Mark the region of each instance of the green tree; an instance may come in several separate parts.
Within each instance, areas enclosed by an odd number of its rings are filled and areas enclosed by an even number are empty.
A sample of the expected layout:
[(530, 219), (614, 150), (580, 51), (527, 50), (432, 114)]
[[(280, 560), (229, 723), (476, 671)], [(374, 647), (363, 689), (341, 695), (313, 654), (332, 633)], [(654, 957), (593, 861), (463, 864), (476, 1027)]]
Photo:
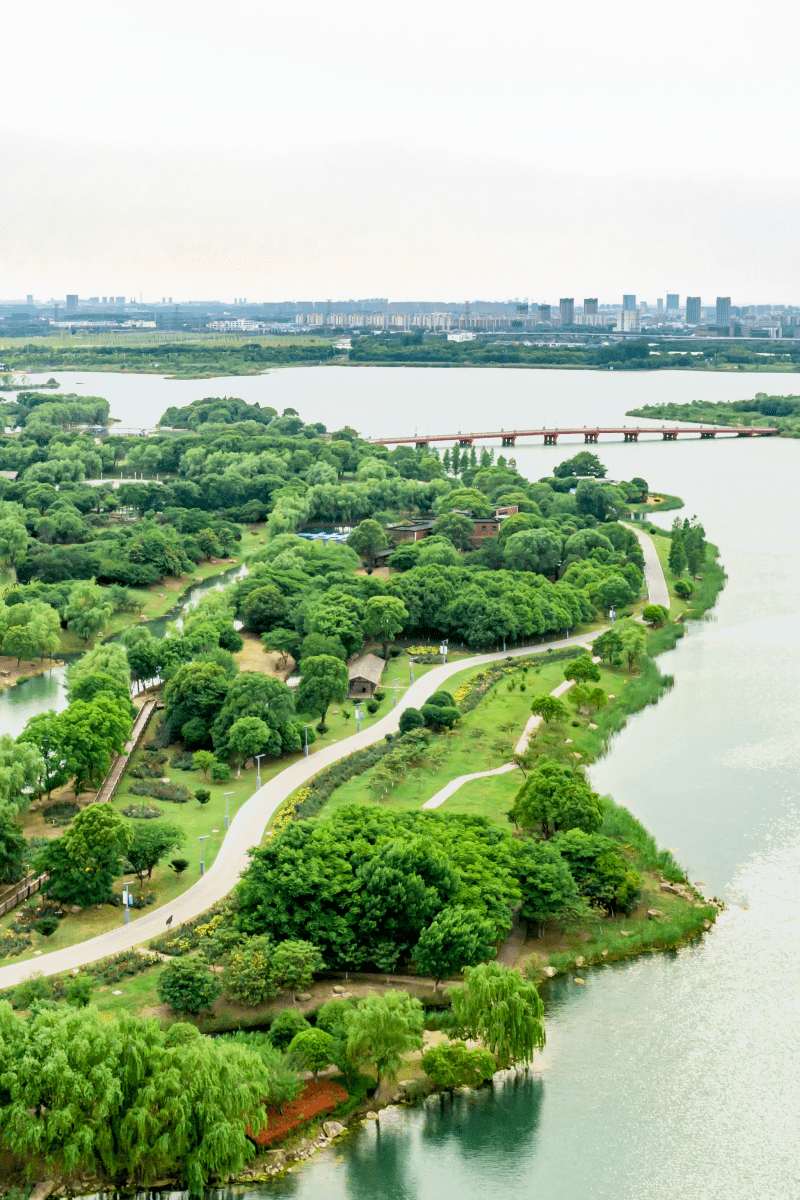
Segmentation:
[(421, 1002), (404, 991), (394, 991), (381, 995), (369, 995), (361, 1001), (349, 1021), (347, 1035), (347, 1053), (351, 1061), (375, 1065), (377, 1078), (375, 1100), (379, 1105), (389, 1098), (404, 1053), (422, 1048), (423, 1042), (424, 1015)]
[(301, 635), (294, 630), (284, 627), (272, 628), (268, 633), (262, 634), (262, 641), (265, 651), (279, 653), (282, 657), (281, 667), (285, 669), (290, 655), (296, 657), (302, 640)]
[(606, 477), (607, 469), (601, 462), (598, 456), (591, 452), (581, 451), (556, 466), (554, 470), (554, 476), (558, 478), (581, 476), (592, 476), (598, 478)]
[(125, 853), (128, 862), (142, 885), (145, 879), (151, 879), (153, 870), (166, 855), (181, 848), (185, 841), (185, 833), (179, 826), (160, 821), (138, 821), (132, 839)]
[(612, 574), (600, 583), (595, 592), (595, 598), (599, 608), (608, 610), (612, 607), (623, 607), (632, 603), (635, 598), (635, 593), (626, 579), (621, 574)]
[(278, 943), (275, 948), (272, 960), (273, 975), (276, 983), (281, 989), (288, 989), (292, 994), (292, 1001), (296, 1002), (296, 993), (309, 987), (313, 981), (314, 973), (323, 969), (325, 964), (318, 948), (311, 942), (290, 939)]
[(0, 519), (0, 562), (13, 567), (23, 556), (27, 547), (28, 535), (25, 526), (12, 518)]
[(389, 543), (387, 535), (381, 525), (373, 519), (367, 519), (360, 522), (356, 529), (349, 535), (347, 543), (356, 553), (366, 561), (369, 570), (373, 570), (375, 563), (375, 556), (377, 552), (388, 547)]
[(622, 656), (630, 669), (641, 665), (646, 655), (647, 647), (647, 631), (641, 624), (630, 619), (625, 619), (617, 623), (616, 628), (622, 643)]
[(110, 897), (114, 880), (122, 874), (123, 864), (133, 833), (131, 826), (107, 803), (91, 805), (76, 816), (71, 826), (61, 838), (51, 840), (42, 848), (34, 861), (35, 870), (49, 872), (48, 894), (63, 903), (85, 907), (107, 901)]
[(568, 865), (559, 852), (551, 843), (527, 839), (520, 844), (518, 862), (518, 876), (522, 894), (522, 915), (529, 925), (538, 924), (540, 937), (543, 933), (546, 921), (560, 916), (570, 905), (574, 905), (578, 898), (578, 889)]
[(315, 1080), (319, 1072), (329, 1065), (333, 1060), (335, 1052), (335, 1045), (334, 1038), (330, 1034), (319, 1028), (310, 1028), (298, 1032), (289, 1044), (288, 1053), (293, 1060), (300, 1062), (305, 1069), (312, 1071)]
[(186, 1014), (197, 1015), (211, 1010), (222, 992), (222, 982), (210, 969), (205, 962), (197, 958), (177, 958), (165, 966), (158, 979), (157, 989), (160, 1000), (169, 1005), (172, 1011), (180, 1015)]
[(623, 647), (622, 640), (618, 631), (612, 628), (608, 630), (598, 637), (594, 642), (594, 648), (599, 656), (603, 659), (608, 659), (609, 663), (615, 662), (622, 653)]
[(97, 634), (107, 627), (113, 615), (113, 605), (107, 601), (104, 590), (93, 580), (76, 582), (71, 589), (68, 603), (64, 611), (64, 618), (68, 627), (82, 637), (87, 644)]
[(281, 626), (287, 615), (287, 603), (280, 590), (271, 583), (249, 593), (242, 606), (241, 613), (244, 627), (251, 632), (262, 634)]
[(474, 522), (462, 514), (458, 513), (444, 513), (436, 521), (431, 532), (433, 536), (439, 536), (447, 538), (457, 550), (466, 551), (471, 549), (474, 530)]
[(475, 1088), (492, 1077), (496, 1069), (495, 1061), (491, 1053), (479, 1048), (472, 1050), (468, 1049), (465, 1043), (457, 1041), (428, 1047), (421, 1058), (421, 1066), (437, 1088), (448, 1089), (463, 1086)]
[(229, 751), (234, 755), (237, 763), (237, 778), (241, 778), (241, 769), (244, 762), (248, 759), (261, 751), (269, 743), (271, 732), (269, 727), (260, 717), (240, 717), (230, 728), (227, 735), (227, 743)]
[(265, 1003), (278, 995), (280, 988), (275, 980), (273, 966), (274, 946), (270, 939), (265, 937), (258, 937), (250, 939), (232, 952), (225, 977), (225, 988), (228, 996), (236, 1002), (248, 1006), (255, 1006)]
[(349, 688), (349, 674), (347, 666), (339, 659), (326, 654), (303, 660), (301, 679), (296, 692), (296, 703), (298, 710), (317, 714), (320, 718), (320, 724), (324, 726), (326, 713), (330, 704), (343, 701)]
[(531, 704), (531, 712), (535, 715), (539, 715), (546, 724), (556, 723), (565, 721), (569, 715), (566, 706), (556, 697), (544, 693), (535, 697)]
[(501, 1068), (532, 1061), (535, 1050), (543, 1048), (545, 1043), (543, 1005), (535, 986), (524, 979), (518, 970), (492, 963), (464, 969), (465, 984), (450, 990), (453, 1011), (458, 1027), (467, 1038), (481, 1041), (493, 1055)]
[(643, 619), (650, 625), (656, 627), (663, 626), (669, 615), (668, 610), (662, 606), (654, 604), (649, 604), (644, 606), (642, 613)]
[(434, 979), (434, 991), (441, 979), (460, 972), (466, 966), (472, 966), (496, 955), (496, 949), (493, 943), (497, 934), (494, 927), (478, 913), (461, 905), (454, 905), (439, 912), (428, 927), (423, 930), (413, 953), (414, 960), (417, 971)]
[(676, 579), (680, 577), (686, 568), (688, 560), (682, 532), (674, 530), (673, 534), (668, 559), (668, 565), (671, 572)]
[(131, 674), (127, 653), (123, 646), (116, 642), (108, 642), (94, 647), (69, 666), (67, 674), (67, 688), (70, 699), (77, 698), (73, 696), (73, 689), (78, 686), (85, 677), (99, 675), (112, 678), (119, 688), (129, 692), (130, 688)]
[(210, 771), (217, 760), (213, 752), (206, 750), (198, 750), (193, 755), (193, 765), (194, 769), (200, 771), (207, 780), (210, 776)]
[(0, 884), (13, 884), (25, 876), (25, 859), (27, 848), (27, 843), (22, 831), (16, 822), (13, 810), (4, 804), (0, 806)]
[(523, 571), (552, 575), (556, 572), (561, 561), (562, 551), (562, 541), (560, 536), (549, 529), (541, 528), (520, 531), (509, 536), (505, 544), (504, 554), (505, 564), (510, 570)]
[(286, 1050), (296, 1034), (303, 1030), (311, 1028), (309, 1023), (300, 1012), (294, 1009), (283, 1009), (273, 1018), (269, 1030), (269, 1037), (272, 1044), (280, 1050)]
[(41, 753), (29, 740), (15, 742), (10, 734), (1, 734), (0, 739), (0, 801), (17, 810), (27, 808), (30, 800), (29, 792), (35, 788), (44, 774), (44, 763)]
[(404, 628), (409, 616), (408, 610), (398, 598), (391, 596), (373, 596), (367, 602), (364, 609), (363, 630), (367, 635), (381, 638), (384, 660), (388, 659), (388, 643)]
[(402, 711), (399, 720), (399, 730), (402, 735), (414, 729), (420, 728), (424, 726), (425, 722), (424, 718), (419, 710), (412, 707), (408, 707)]
[(566, 665), (564, 669), (564, 676), (566, 680), (574, 680), (580, 683), (591, 681), (596, 682), (600, 680), (601, 674), (598, 665), (594, 663), (590, 655), (586, 654), (578, 657)]
[(67, 771), (74, 779), (74, 788), (77, 795), (91, 786), (98, 786), (108, 771), (113, 753), (121, 751), (129, 735), (132, 724), (128, 706), (123, 710), (114, 699), (101, 693), (90, 703), (83, 701), (75, 701), (60, 716), (60, 729), (66, 755)]
[(551, 839), (558, 831), (578, 827), (590, 833), (600, 827), (603, 815), (602, 801), (583, 779), (553, 759), (543, 758), (530, 774), (516, 795), (511, 811), (512, 818), (518, 826), (531, 829), (536, 828), (544, 839)]

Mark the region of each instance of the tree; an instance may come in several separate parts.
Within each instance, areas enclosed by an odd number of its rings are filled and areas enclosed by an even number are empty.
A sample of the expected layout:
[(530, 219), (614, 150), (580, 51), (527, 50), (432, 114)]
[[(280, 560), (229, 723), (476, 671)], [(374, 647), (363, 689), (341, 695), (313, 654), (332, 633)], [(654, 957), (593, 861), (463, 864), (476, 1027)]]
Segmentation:
[(297, 737), (293, 735), (294, 699), (292, 692), (282, 681), (258, 672), (246, 671), (238, 674), (231, 681), (223, 704), (213, 724), (211, 732), (215, 751), (225, 757), (232, 757), (235, 752), (229, 744), (230, 730), (240, 718), (259, 718), (267, 727), (266, 736), (262, 744), (255, 752), (263, 751), (274, 757), (296, 747)]
[(97, 585), (94, 579), (90, 581), (81, 581), (74, 584), (70, 592), (69, 601), (64, 611), (64, 618), (68, 627), (82, 637), (87, 644), (93, 637), (107, 626), (113, 616), (113, 605), (106, 600), (104, 589)]
[(69, 666), (67, 674), (67, 688), (70, 699), (77, 698), (73, 696), (73, 690), (87, 676), (101, 675), (113, 679), (120, 689), (130, 690), (131, 673), (127, 653), (123, 646), (117, 642), (107, 642), (94, 647)]
[(417, 709), (413, 707), (408, 707), (402, 711), (399, 720), (399, 730), (402, 735), (414, 729), (423, 727), (425, 724), (425, 720), (421, 712)]
[(622, 643), (622, 655), (627, 662), (630, 670), (640, 665), (646, 656), (647, 646), (647, 631), (641, 624), (630, 619), (625, 619), (617, 623), (616, 628)]
[(598, 637), (594, 642), (594, 648), (602, 659), (608, 659), (609, 663), (613, 662), (621, 655), (623, 647), (622, 640), (617, 630), (611, 628)]
[(650, 625), (656, 627), (663, 626), (669, 615), (668, 610), (662, 606), (654, 604), (649, 604), (644, 606), (642, 613), (643, 619)]
[(367, 635), (381, 638), (384, 660), (388, 659), (388, 644), (404, 628), (409, 616), (408, 610), (398, 598), (391, 596), (373, 596), (367, 602), (364, 609), (363, 630)]
[(28, 535), (25, 526), (12, 518), (0, 519), (0, 562), (11, 565), (16, 564), (23, 556), (27, 547)]
[(241, 770), (243, 762), (252, 757), (264, 748), (270, 740), (271, 731), (264, 721), (257, 717), (243, 717), (236, 720), (229, 730), (227, 736), (227, 743), (229, 751), (233, 754), (237, 762), (237, 778), (241, 778)]
[(552, 838), (559, 831), (577, 827), (592, 833), (600, 826), (603, 816), (603, 803), (581, 776), (574, 775), (568, 768), (549, 758), (542, 758), (522, 785), (515, 798), (511, 811), (512, 820), (522, 828), (537, 828), (545, 840)]
[(674, 588), (676, 594), (683, 599), (687, 599), (691, 597), (694, 591), (694, 585), (689, 579), (678, 579)]
[(274, 978), (273, 962), (274, 946), (270, 939), (265, 937), (252, 938), (232, 952), (225, 977), (225, 986), (227, 994), (236, 1002), (248, 1006), (255, 1006), (265, 1003), (278, 995), (280, 989)]
[(125, 648), (131, 674), (139, 683), (154, 679), (159, 675), (161, 663), (160, 644), (146, 627), (134, 627), (125, 632), (121, 640)]
[(48, 894), (63, 903), (87, 907), (110, 899), (113, 881), (122, 874), (123, 862), (133, 835), (133, 828), (107, 803), (91, 805), (76, 816), (71, 826), (61, 838), (51, 840), (41, 849), (34, 862), (35, 869), (40, 872), (49, 871)]
[(113, 753), (121, 751), (129, 735), (132, 724), (128, 706), (123, 710), (111, 697), (101, 694), (90, 703), (83, 701), (73, 702), (60, 716), (60, 728), (66, 755), (67, 771), (74, 779), (75, 793), (79, 794), (91, 786), (98, 786), (108, 771)]
[(313, 981), (314, 973), (323, 969), (325, 964), (318, 948), (310, 942), (299, 940), (286, 940), (277, 944), (273, 953), (272, 966), (275, 982), (281, 988), (291, 990), (293, 1003), (298, 991), (307, 989)]
[(688, 562), (686, 550), (682, 533), (677, 530), (673, 530), (672, 539), (668, 557), (668, 565), (671, 572), (676, 579), (679, 578), (686, 567)]
[(600, 680), (601, 674), (598, 665), (594, 663), (590, 655), (584, 654), (571, 661), (564, 667), (564, 676), (566, 680), (574, 680), (580, 683), (591, 681), (596, 682)]
[(303, 1030), (311, 1028), (310, 1024), (300, 1012), (294, 1009), (283, 1009), (272, 1020), (269, 1030), (269, 1037), (272, 1045), (281, 1050), (286, 1050), (296, 1034)]
[(621, 574), (612, 574), (602, 581), (596, 589), (595, 596), (599, 608), (609, 610), (613, 607), (621, 607), (631, 604), (635, 598), (635, 593), (626, 579)]
[(416, 969), (422, 974), (434, 977), (434, 991), (440, 980), (461, 971), (465, 966), (473, 966), (495, 955), (496, 949), (493, 944), (497, 933), (491, 923), (482, 918), (480, 914), (461, 905), (454, 905), (439, 912), (428, 927), (423, 930), (413, 954)]
[(211, 751), (205, 750), (198, 750), (193, 755), (193, 767), (202, 773), (207, 780), (210, 776), (210, 770), (217, 761), (216, 757)]
[(696, 579), (702, 569), (706, 556), (707, 548), (704, 538), (704, 531), (702, 526), (698, 524), (692, 524), (684, 532), (684, 542), (688, 568), (692, 576)]
[(458, 513), (444, 513), (436, 521), (431, 532), (433, 536), (439, 536), (444, 537), (451, 541), (457, 550), (466, 551), (471, 549), (474, 530), (474, 522), (462, 514)]
[(178, 826), (160, 821), (138, 821), (132, 839), (125, 853), (128, 861), (142, 886), (146, 878), (151, 879), (153, 870), (167, 853), (180, 849), (185, 841), (185, 832)]
[(193, 661), (181, 665), (166, 685), (164, 692), (165, 708), (165, 718), (170, 731), (180, 735), (191, 720), (200, 724), (190, 729), (191, 734), (204, 734), (191, 737), (195, 744), (209, 737), (211, 725), (221, 709), (230, 685), (225, 670), (220, 664), (210, 661)]
[(453, 1011), (458, 1027), (466, 1037), (481, 1041), (495, 1057), (499, 1067), (504, 1068), (516, 1063), (530, 1063), (536, 1049), (543, 1049), (545, 1042), (542, 1002), (534, 985), (524, 979), (518, 970), (492, 963), (464, 969), (465, 984), (450, 990)]
[(0, 800), (18, 810), (28, 807), (30, 799), (28, 792), (36, 786), (44, 771), (44, 761), (38, 749), (27, 740), (15, 742), (9, 734), (2, 734), (0, 738)]
[(542, 937), (545, 922), (562, 914), (566, 908), (578, 900), (578, 889), (568, 865), (553, 844), (526, 839), (519, 847), (518, 862), (518, 876), (522, 893), (521, 915), (530, 924), (536, 923)]
[(557, 571), (562, 558), (562, 538), (550, 529), (542, 528), (519, 531), (509, 536), (505, 544), (504, 557), (506, 565), (510, 570), (525, 571), (551, 575)]
[(172, 1011), (180, 1015), (186, 1014), (197, 1015), (211, 1010), (222, 992), (222, 982), (210, 969), (205, 962), (197, 958), (176, 958), (165, 967), (158, 978), (157, 989), (160, 1000), (169, 1005)]
[(376, 552), (388, 547), (389, 543), (388, 538), (384, 530), (378, 522), (372, 519), (367, 519), (360, 522), (356, 529), (349, 535), (347, 543), (359, 556), (365, 559), (369, 570), (374, 569)]
[(305, 1069), (312, 1071), (315, 1081), (319, 1072), (329, 1065), (333, 1060), (335, 1052), (335, 1045), (334, 1038), (330, 1034), (319, 1028), (311, 1028), (298, 1032), (289, 1044), (288, 1053), (291, 1058), (300, 1062)]
[(540, 694), (533, 699), (531, 706), (531, 712), (535, 715), (539, 715), (546, 724), (565, 721), (569, 715), (566, 706), (556, 697), (546, 694)]
[(0, 884), (14, 884), (25, 875), (25, 857), (27, 849), (27, 843), (22, 831), (16, 822), (13, 810), (4, 804), (0, 808)]
[(324, 726), (327, 710), (331, 703), (344, 701), (349, 689), (349, 674), (347, 666), (340, 659), (327, 655), (321, 655), (302, 660), (302, 676), (296, 692), (296, 703), (298, 710), (317, 714), (320, 718), (320, 724)]
[(468, 1049), (465, 1043), (456, 1041), (428, 1047), (422, 1057), (421, 1066), (436, 1087), (446, 1089), (463, 1086), (475, 1088), (487, 1080), (491, 1079), (496, 1069), (495, 1059), (487, 1050), (477, 1048), (473, 1050)]
[(598, 478), (606, 477), (607, 469), (601, 462), (598, 456), (591, 452), (581, 451), (556, 466), (553, 473), (556, 478), (562, 478), (578, 476), (592, 476)]
[(242, 606), (241, 613), (244, 626), (249, 631), (262, 634), (281, 626), (287, 614), (287, 602), (277, 587), (272, 584), (268, 584), (249, 593)]
[(381, 995), (368, 995), (359, 1004), (348, 1024), (347, 1053), (351, 1061), (375, 1065), (377, 1078), (375, 1101), (379, 1104), (385, 1101), (390, 1094), (404, 1053), (422, 1048), (423, 1042), (424, 1015), (421, 1002), (404, 991), (394, 991)]
[(285, 669), (290, 655), (296, 658), (302, 639), (301, 635), (295, 630), (283, 627), (273, 629), (262, 635), (262, 641), (265, 651), (277, 652), (282, 656), (281, 667)]
[(426, 726), (436, 729), (450, 729), (461, 720), (461, 712), (457, 707), (434, 704), (430, 700), (422, 706), (420, 713)]

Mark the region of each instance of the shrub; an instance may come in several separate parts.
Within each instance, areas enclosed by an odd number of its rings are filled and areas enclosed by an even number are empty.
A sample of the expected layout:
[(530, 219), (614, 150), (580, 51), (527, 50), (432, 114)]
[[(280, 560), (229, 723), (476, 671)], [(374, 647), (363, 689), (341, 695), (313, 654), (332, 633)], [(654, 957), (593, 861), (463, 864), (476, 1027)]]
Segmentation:
[(422, 1056), (421, 1065), (436, 1086), (442, 1088), (451, 1088), (459, 1086), (476, 1087), (492, 1077), (496, 1068), (494, 1057), (489, 1051), (482, 1049), (469, 1050), (464, 1042), (454, 1042), (430, 1047)]
[(286, 1050), (296, 1035), (302, 1031), (311, 1028), (310, 1023), (295, 1009), (284, 1009), (279, 1012), (273, 1020), (269, 1029), (269, 1037), (272, 1044), (280, 1050)]
[(59, 927), (59, 919), (52, 913), (46, 913), (34, 923), (33, 928), (43, 936), (48, 937), (52, 935)]
[(694, 592), (694, 585), (689, 579), (679, 579), (674, 586), (675, 594), (684, 599), (688, 599)]
[(377, 688), (373, 694), (374, 699), (379, 702), (380, 702), (385, 698), (386, 694), (385, 689)]
[(87, 976), (97, 982), (104, 984), (116, 983), (126, 977), (132, 977), (156, 965), (156, 961), (131, 950), (122, 952), (92, 964), (86, 968)]
[(22, 981), (14, 990), (11, 997), (12, 1006), (16, 1009), (28, 1009), (36, 1000), (50, 1000), (53, 996), (53, 986), (51, 980), (42, 976), (41, 973), (35, 972), (27, 979)]
[(186, 771), (192, 771), (195, 769), (194, 762), (194, 755), (185, 751), (177, 751), (170, 760), (170, 766), (177, 770)]
[(228, 765), (217, 761), (212, 767), (211, 772), (211, 778), (213, 782), (221, 783), (230, 781), (230, 769)]
[(289, 1045), (288, 1052), (292, 1059), (302, 1064), (304, 1068), (311, 1071), (316, 1079), (318, 1072), (328, 1066), (333, 1060), (335, 1052), (335, 1045), (334, 1038), (328, 1033), (321, 1029), (309, 1028), (296, 1033)]
[(662, 606), (654, 604), (650, 604), (643, 607), (643, 618), (649, 624), (655, 627), (659, 627), (663, 625), (668, 618), (669, 614), (667, 609)]
[(87, 1006), (91, 1001), (93, 986), (91, 978), (85, 975), (76, 977), (68, 981), (65, 986), (65, 999), (68, 1004), (78, 1008)]
[(378, 701), (374, 699), (368, 700), (366, 706), (369, 714), (373, 715), (378, 712), (379, 705)]
[(157, 988), (159, 998), (179, 1015), (186, 1014), (198, 1015), (211, 1010), (222, 991), (222, 982), (203, 960), (196, 958), (177, 958), (166, 966), (159, 977)]
[(163, 811), (155, 806), (138, 803), (131, 803), (122, 810), (123, 815), (133, 819), (154, 819), (163, 815)]
[(59, 801), (51, 804), (42, 810), (44, 820), (52, 825), (59, 826), (68, 825), (80, 811), (79, 806), (73, 803), (65, 801)]
[(424, 726), (425, 722), (423, 717), (420, 711), (413, 707), (409, 707), (402, 712), (399, 721), (399, 729), (401, 734), (407, 733), (411, 730)]
[(177, 858), (170, 861), (169, 865), (173, 870), (179, 876), (186, 870), (189, 865), (189, 861), (183, 858)]
[(209, 790), (204, 788), (198, 788), (195, 792), (195, 797), (201, 805), (207, 804), (211, 798), (211, 794)]
[(273, 982), (271, 964), (273, 945), (269, 938), (257, 937), (250, 939), (242, 946), (232, 953), (225, 979), (225, 986), (228, 996), (235, 1001), (246, 1006), (255, 1006), (266, 1002), (278, 995), (279, 989)]
[(129, 787), (130, 793), (136, 795), (148, 795), (157, 799), (177, 803), (187, 803), (191, 798), (191, 792), (184, 786), (175, 784), (142, 780), (138, 780)]

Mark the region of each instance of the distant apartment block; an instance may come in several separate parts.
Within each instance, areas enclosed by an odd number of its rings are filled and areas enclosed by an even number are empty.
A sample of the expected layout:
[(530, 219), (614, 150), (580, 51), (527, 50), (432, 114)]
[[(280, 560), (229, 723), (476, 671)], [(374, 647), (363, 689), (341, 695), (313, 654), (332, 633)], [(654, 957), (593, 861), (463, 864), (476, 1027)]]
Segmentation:
[(551, 324), (551, 306), (548, 304), (538, 304), (538, 324)]
[(628, 310), (624, 309), (618, 311), (616, 329), (617, 332), (633, 333), (639, 333), (641, 329), (641, 317), (638, 309)]
[(561, 298), (559, 302), (559, 314), (560, 324), (565, 325), (570, 325), (574, 324), (574, 298)]
[(78, 310), (78, 301), (79, 299), (77, 294), (68, 294), (66, 297), (66, 310), (73, 312)]
[(583, 308), (584, 316), (597, 315), (598, 313), (598, 298), (585, 298)]
[(679, 310), (680, 306), (679, 299), (679, 294), (674, 294), (668, 293), (666, 299), (666, 306), (667, 312), (673, 312)]
[(716, 325), (726, 325), (730, 323), (731, 297), (717, 297), (716, 304)]
[(701, 297), (697, 296), (695, 297), (687, 296), (686, 301), (686, 325), (699, 325), (702, 319), (701, 312)]
[(623, 296), (622, 312), (633, 312), (637, 311), (636, 298), (635, 294), (627, 294)]

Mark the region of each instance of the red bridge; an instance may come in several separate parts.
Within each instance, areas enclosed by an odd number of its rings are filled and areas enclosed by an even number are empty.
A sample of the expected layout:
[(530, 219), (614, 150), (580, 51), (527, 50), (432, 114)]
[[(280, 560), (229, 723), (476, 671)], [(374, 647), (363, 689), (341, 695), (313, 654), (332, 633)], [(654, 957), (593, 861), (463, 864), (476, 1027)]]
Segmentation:
[(636, 442), (641, 434), (660, 435), (663, 440), (677, 440), (679, 435), (698, 435), (702, 439), (710, 439), (720, 434), (732, 434), (738, 437), (756, 437), (777, 435), (778, 429), (771, 427), (710, 426), (669, 426), (663, 425), (644, 427), (577, 427), (503, 430), (497, 431), (461, 433), (442, 435), (420, 435), (393, 437), (382, 437), (369, 439), (373, 444), (386, 445), (413, 444), (417, 447), (423, 447), (435, 442), (454, 442), (461, 446), (470, 446), (476, 441), (497, 439), (505, 446), (514, 446), (518, 438), (544, 437), (544, 444), (556, 445), (559, 436), (583, 436), (585, 443), (597, 443), (600, 435), (622, 435), (624, 442)]

